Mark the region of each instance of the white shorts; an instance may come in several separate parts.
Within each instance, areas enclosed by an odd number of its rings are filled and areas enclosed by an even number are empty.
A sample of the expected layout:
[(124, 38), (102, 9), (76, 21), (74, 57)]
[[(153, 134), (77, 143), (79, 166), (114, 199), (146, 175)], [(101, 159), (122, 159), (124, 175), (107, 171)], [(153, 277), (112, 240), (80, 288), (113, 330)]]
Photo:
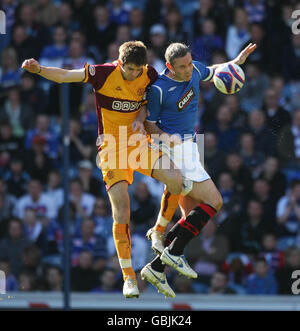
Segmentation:
[(190, 180), (194, 182), (202, 182), (210, 178), (210, 177), (200, 162), (200, 158), (197, 144), (191, 140), (187, 140), (181, 144), (175, 145), (172, 149), (162, 143), (161, 150), (166, 154), (167, 154), (174, 164), (181, 172), (183, 177)]

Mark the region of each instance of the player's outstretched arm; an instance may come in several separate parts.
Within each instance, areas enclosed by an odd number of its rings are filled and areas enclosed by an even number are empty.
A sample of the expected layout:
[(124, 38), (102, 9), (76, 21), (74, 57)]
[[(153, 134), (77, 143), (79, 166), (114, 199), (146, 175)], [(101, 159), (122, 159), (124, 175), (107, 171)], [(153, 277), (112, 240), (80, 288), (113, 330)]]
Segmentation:
[[(255, 44), (250, 43), (247, 47), (242, 50), (236, 58), (231, 61), (228, 61), (238, 65), (242, 65), (246, 60), (251, 53), (257, 48), (257, 45)], [(220, 66), (225, 64), (226, 63), (222, 63), (220, 64), (216, 64), (209, 67), (210, 68), (214, 69), (214, 71)], [(213, 79), (212, 77), (211, 82)]]
[(24, 69), (33, 74), (38, 74), (43, 77), (49, 80), (54, 81), (58, 83), (63, 83), (82, 82), (85, 77), (85, 68), (78, 69), (72, 70), (67, 70), (59, 68), (53, 67), (49, 67), (41, 66), (37, 60), (32, 58), (24, 61), (22, 65), (22, 69)]

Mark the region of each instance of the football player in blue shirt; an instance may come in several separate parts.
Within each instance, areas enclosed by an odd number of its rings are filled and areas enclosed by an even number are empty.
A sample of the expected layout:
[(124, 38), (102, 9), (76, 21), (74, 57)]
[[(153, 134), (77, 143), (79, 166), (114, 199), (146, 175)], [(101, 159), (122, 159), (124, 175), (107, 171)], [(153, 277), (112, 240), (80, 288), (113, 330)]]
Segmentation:
[[(162, 197), (161, 210), (155, 227), (148, 231), (147, 236), (152, 242), (152, 247), (158, 255), (154, 260), (142, 269), (141, 276), (155, 286), (160, 292), (169, 297), (175, 297), (175, 294), (168, 284), (164, 272), (164, 264), (172, 266), (180, 273), (190, 278), (197, 278), (197, 274), (188, 264), (183, 254), (185, 246), (193, 237), (197, 236), (205, 225), (222, 207), (222, 198), (214, 183), (201, 164), (197, 144), (193, 142), (194, 130), (198, 108), (198, 101), (201, 81), (212, 81), (215, 70), (222, 64), (207, 67), (198, 61), (193, 61), (190, 50), (186, 45), (179, 43), (173, 43), (167, 48), (165, 55), (167, 68), (154, 83), (147, 94), (148, 105), (147, 106), (148, 114), (145, 124), (147, 132), (159, 139), (162, 151), (169, 155), (176, 167), (180, 169), (184, 180), (184, 188), (181, 195), (175, 196), (166, 191)], [(164, 229), (172, 217), (179, 203), (183, 216), (168, 233), (165, 240), (163, 240)], [(256, 44), (249, 44), (232, 62), (239, 65), (244, 63), (247, 58), (256, 48)]]

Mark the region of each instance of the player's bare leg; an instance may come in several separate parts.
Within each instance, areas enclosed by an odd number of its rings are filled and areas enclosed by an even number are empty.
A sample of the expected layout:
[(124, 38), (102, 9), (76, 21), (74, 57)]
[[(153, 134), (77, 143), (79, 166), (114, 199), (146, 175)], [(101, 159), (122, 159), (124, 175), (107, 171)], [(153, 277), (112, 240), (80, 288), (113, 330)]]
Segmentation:
[(155, 226), (148, 231), (146, 235), (149, 240), (151, 240), (151, 245), (156, 254), (161, 255), (164, 248), (164, 235), (166, 227), (171, 220), (178, 206), (179, 199), (180, 195), (174, 195), (170, 193), (167, 189), (165, 189), (161, 199), (161, 206), (160, 210)]
[(108, 193), (112, 208), (112, 213), (114, 221), (113, 226), (113, 234), (115, 245), (123, 275), (124, 282), (123, 293), (126, 298), (139, 298), (139, 291), (137, 286), (136, 275), (132, 267), (131, 258), (131, 241), (129, 225), (130, 217), (130, 206), (128, 190), (128, 184), (126, 181), (122, 181), (115, 184), (109, 189)]

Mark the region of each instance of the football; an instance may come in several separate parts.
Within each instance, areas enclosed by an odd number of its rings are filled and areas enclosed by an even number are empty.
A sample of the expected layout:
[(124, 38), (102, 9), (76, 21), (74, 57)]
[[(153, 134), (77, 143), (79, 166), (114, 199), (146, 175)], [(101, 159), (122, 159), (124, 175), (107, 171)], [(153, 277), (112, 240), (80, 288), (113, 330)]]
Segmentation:
[(221, 92), (225, 94), (233, 94), (237, 92), (243, 87), (245, 79), (245, 75), (244, 72), (240, 66), (236, 64), (232, 63), (229, 62), (217, 68), (214, 75), (213, 79), (215, 87)]

